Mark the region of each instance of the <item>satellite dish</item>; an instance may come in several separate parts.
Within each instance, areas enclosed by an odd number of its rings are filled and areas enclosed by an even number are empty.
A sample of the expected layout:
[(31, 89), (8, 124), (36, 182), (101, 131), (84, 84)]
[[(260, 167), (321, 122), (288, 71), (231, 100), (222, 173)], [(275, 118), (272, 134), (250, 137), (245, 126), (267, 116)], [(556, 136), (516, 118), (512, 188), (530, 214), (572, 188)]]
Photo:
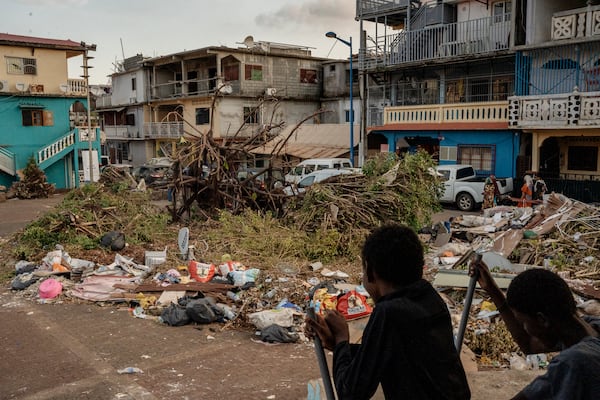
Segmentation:
[(189, 228), (185, 227), (179, 230), (178, 239), (178, 246), (179, 244), (180, 253), (184, 258), (187, 257), (189, 246)]
[(244, 39), (243, 44), (247, 46), (249, 48), (254, 47), (255, 42), (254, 41), (253, 36), (249, 35)]

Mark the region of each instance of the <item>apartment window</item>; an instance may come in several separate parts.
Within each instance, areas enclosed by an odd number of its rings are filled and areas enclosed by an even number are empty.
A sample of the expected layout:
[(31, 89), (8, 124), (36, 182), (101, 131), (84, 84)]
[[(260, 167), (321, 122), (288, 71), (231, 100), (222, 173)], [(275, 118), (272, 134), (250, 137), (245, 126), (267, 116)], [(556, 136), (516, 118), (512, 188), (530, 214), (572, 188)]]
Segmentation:
[(243, 111), (244, 115), (244, 122), (247, 124), (256, 124), (260, 123), (260, 109), (255, 107), (244, 107)]
[(312, 69), (300, 69), (300, 82), (305, 83), (309, 83), (314, 84), (318, 83), (317, 75), (317, 71)]
[(232, 65), (224, 65), (223, 68), (223, 76), (225, 81), (238, 81), (239, 79), (239, 65), (235, 64), (230, 64)]
[(136, 90), (136, 78), (134, 77), (135, 78), (131, 78), (131, 90), (134, 91)]
[(330, 65), (329, 67), (329, 71), (331, 72), (335, 72), (336, 70), (336, 65), (332, 64), (334, 65)]
[(493, 11), (492, 9), (494, 23), (508, 22), (510, 21), (511, 5), (511, 1), (500, 1), (493, 4)]
[(135, 126), (135, 114), (127, 114), (126, 117), (126, 125), (133, 126)]
[(598, 147), (584, 146), (568, 146), (568, 170), (593, 171), (597, 171), (598, 165)]
[[(354, 84), (358, 83), (358, 82), (359, 77), (358, 70), (353, 68), (352, 73), (352, 80)], [(350, 70), (346, 70), (346, 82), (349, 82), (350, 78)]]
[(210, 109), (208, 108), (196, 108), (195, 111), (195, 115), (196, 125), (200, 125), (209, 124), (210, 122)]
[(35, 75), (37, 72), (36, 59), (28, 58), (10, 57), (6, 57), (7, 69), (7, 73), (12, 74), (18, 74)]
[(22, 112), (22, 118), (23, 126), (44, 126), (43, 110), (37, 109), (23, 109)]
[(251, 65), (247, 64), (246, 66), (245, 64), (245, 80), (259, 81), (263, 81), (262, 65)]
[(458, 145), (458, 152), (457, 163), (462, 164), (471, 164), (478, 175), (489, 175), (494, 173), (495, 153), (495, 146), (493, 145), (485, 146), (487, 145)]

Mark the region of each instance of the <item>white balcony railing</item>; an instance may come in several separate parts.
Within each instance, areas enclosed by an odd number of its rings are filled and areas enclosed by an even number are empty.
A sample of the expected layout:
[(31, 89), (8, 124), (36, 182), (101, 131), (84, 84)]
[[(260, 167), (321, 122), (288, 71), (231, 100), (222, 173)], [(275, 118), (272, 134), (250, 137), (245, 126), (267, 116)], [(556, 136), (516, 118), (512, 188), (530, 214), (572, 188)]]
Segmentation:
[(0, 146), (0, 170), (5, 172), (11, 175), (15, 175), (16, 171), (15, 160), (15, 154), (6, 149)]
[(510, 107), (509, 126), (517, 128), (523, 128), (554, 129), (558, 128), (569, 129), (585, 127), (600, 127), (600, 96), (600, 92), (575, 92), (570, 93), (532, 96), (517, 96), (509, 98)]
[(76, 95), (87, 95), (87, 88), (84, 79), (68, 79), (67, 82), (67, 94)]
[(112, 106), (112, 96), (109, 94), (105, 94), (107, 95), (103, 95), (96, 98), (96, 108), (99, 109)]
[(75, 141), (75, 132), (71, 131), (66, 135), (60, 138), (53, 143), (45, 147), (38, 151), (38, 158), (37, 162), (39, 166), (40, 165), (56, 155), (67, 148), (74, 145)]
[(590, 6), (581, 8), (559, 12), (553, 14), (551, 36), (552, 40), (572, 39), (574, 38), (591, 37), (600, 35), (600, 6)]
[(178, 139), (183, 136), (184, 131), (183, 126), (183, 122), (152, 122), (144, 124), (144, 129), (145, 135), (153, 139), (170, 138)]
[(385, 107), (384, 112), (384, 125), (393, 124), (400, 124), (404, 125), (417, 124), (471, 123), (475, 124), (488, 123), (508, 123), (508, 102), (504, 101), (497, 102), (461, 103), (434, 105), (403, 106)]

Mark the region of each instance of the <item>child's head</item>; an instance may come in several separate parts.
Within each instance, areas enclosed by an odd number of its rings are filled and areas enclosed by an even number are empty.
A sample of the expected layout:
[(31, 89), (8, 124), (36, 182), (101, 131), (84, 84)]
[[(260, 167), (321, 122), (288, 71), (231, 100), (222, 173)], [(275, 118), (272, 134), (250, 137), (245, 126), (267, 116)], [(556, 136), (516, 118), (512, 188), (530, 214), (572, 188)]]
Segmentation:
[(366, 238), (362, 251), (364, 282), (374, 282), (376, 278), (394, 286), (405, 286), (422, 278), (424, 261), (422, 245), (417, 235), (411, 228), (397, 224), (390, 223), (377, 228)]
[(565, 281), (553, 272), (539, 268), (523, 271), (513, 279), (507, 291), (507, 302), (526, 331), (531, 335), (536, 337), (549, 346), (553, 346), (560, 338), (556, 337), (557, 332), (556, 325), (568, 320), (576, 313), (576, 304), (569, 288)]

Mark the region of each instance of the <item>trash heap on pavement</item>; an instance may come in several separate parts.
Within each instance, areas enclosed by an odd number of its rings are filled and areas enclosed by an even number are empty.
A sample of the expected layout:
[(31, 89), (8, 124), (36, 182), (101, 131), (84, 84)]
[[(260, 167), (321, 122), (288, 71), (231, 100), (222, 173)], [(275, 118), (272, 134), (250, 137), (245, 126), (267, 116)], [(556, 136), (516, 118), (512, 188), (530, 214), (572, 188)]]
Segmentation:
[[(559, 274), (568, 284), (572, 290), (582, 313), (600, 317), (600, 208), (570, 199), (558, 194), (547, 195), (543, 204), (530, 208), (503, 206), (483, 210), (481, 215), (464, 215), (422, 230), (421, 238), (428, 243), (429, 249), (426, 259), (426, 273), (445, 298), (451, 310), (456, 328), (462, 313), (462, 304), (469, 279), (465, 265), (456, 265), (462, 255), (471, 250), (481, 254), (501, 289), (506, 289), (514, 276), (524, 270), (532, 268), (547, 268)], [(475, 355), (479, 364), (494, 366), (508, 366), (521, 369), (544, 365), (547, 361), (546, 355), (526, 357), (518, 352), (518, 348), (503, 324), (494, 305), (486, 296), (485, 292), (477, 292), (473, 301), (464, 343)]]

